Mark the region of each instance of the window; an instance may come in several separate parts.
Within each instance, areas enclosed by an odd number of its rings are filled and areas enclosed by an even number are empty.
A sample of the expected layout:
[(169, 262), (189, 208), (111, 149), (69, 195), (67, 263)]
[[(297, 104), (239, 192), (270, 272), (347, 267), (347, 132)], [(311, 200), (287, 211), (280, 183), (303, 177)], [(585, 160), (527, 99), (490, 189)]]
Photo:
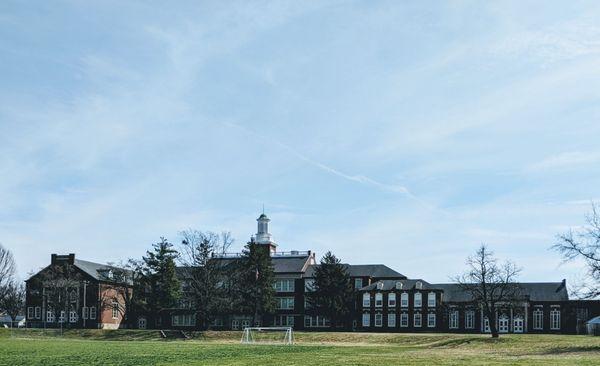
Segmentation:
[(41, 319), (41, 308), (39, 307), (35, 307), (35, 318), (37, 319)]
[(305, 288), (305, 292), (310, 292), (314, 291), (314, 284), (315, 280), (313, 279), (306, 279), (304, 280)]
[(370, 294), (368, 293), (364, 293), (363, 296), (363, 307), (370, 307)]
[(65, 321), (65, 311), (60, 311), (59, 322), (60, 323), (64, 323)]
[(28, 307), (27, 310), (27, 318), (29, 319), (33, 319), (34, 317), (34, 308), (32, 307)]
[(402, 313), (400, 316), (400, 327), (408, 327), (408, 314), (406, 313)]
[(195, 318), (194, 314), (179, 314), (177, 315), (173, 315), (172, 318), (172, 325), (175, 326), (194, 326), (195, 324)]
[(428, 321), (427, 326), (430, 328), (434, 328), (436, 325), (436, 314), (432, 313), (429, 313), (428, 316)]
[(276, 301), (277, 309), (284, 310), (293, 310), (294, 308), (294, 298), (292, 297), (276, 297), (275, 299)]
[(274, 317), (274, 326), (294, 326), (294, 316), (288, 315), (279, 315)]
[(393, 313), (389, 313), (388, 316), (388, 327), (392, 328), (396, 327), (396, 314)]
[(250, 326), (251, 322), (251, 320), (247, 319), (243, 319), (241, 322), (242, 329), (243, 328), (245, 328)]
[(395, 307), (396, 305), (396, 294), (394, 293), (389, 293), (388, 296), (388, 307)]
[(328, 318), (321, 316), (305, 316), (305, 327), (328, 327), (330, 326), (330, 322)]
[(408, 307), (409, 300), (408, 295), (408, 293), (404, 292), (401, 295), (401, 307)]
[(375, 327), (382, 327), (382, 314), (380, 313), (376, 313), (375, 316)]
[(77, 321), (77, 312), (75, 311), (70, 311), (69, 314), (69, 322), (72, 323), (76, 323)]
[(543, 329), (543, 310), (540, 308), (536, 308), (533, 312), (533, 329), (539, 330)]
[(55, 315), (53, 311), (52, 310), (48, 310), (46, 316), (46, 321), (51, 323), (55, 322)]
[(423, 286), (421, 281), (417, 281), (415, 285), (415, 288), (418, 289), (422, 289)]
[(97, 307), (93, 306), (89, 308), (90, 315), (90, 319), (95, 320), (96, 318), (96, 308)]
[(275, 282), (274, 287), (276, 292), (294, 292), (295, 290), (295, 280), (293, 279), (277, 279)]
[(218, 327), (222, 327), (224, 325), (223, 318), (219, 317), (216, 317), (213, 321), (213, 326)]
[(363, 282), (362, 278), (355, 278), (354, 281), (354, 287), (355, 289), (359, 289), (363, 287)]
[(119, 314), (119, 306), (118, 302), (114, 301), (112, 305), (112, 317), (113, 319), (117, 319)]
[(382, 307), (383, 305), (383, 294), (381, 293), (376, 293), (375, 296), (375, 306), (378, 307)]
[(560, 313), (560, 309), (557, 308), (553, 308), (550, 312), (550, 329), (555, 330), (559, 330), (560, 328), (560, 318), (561, 314)]
[(422, 318), (420, 313), (415, 313), (413, 319), (414, 327), (421, 327), (422, 325)]
[(500, 316), (498, 320), (498, 331), (501, 333), (508, 333), (509, 329), (509, 318), (504, 314)]
[(88, 319), (89, 317), (89, 308), (87, 307), (83, 307), (82, 310), (82, 318), (84, 319)]
[(312, 307), (311, 301), (308, 297), (304, 297), (304, 307), (305, 311), (307, 309), (311, 309)]
[(436, 294), (434, 292), (430, 292), (429, 294), (428, 292), (428, 307), (435, 307), (436, 305)]
[(239, 328), (239, 320), (235, 319), (233, 321), (232, 319), (231, 328), (234, 330), (238, 330)]
[(451, 310), (449, 316), (449, 328), (452, 329), (458, 329), (458, 322), (459, 314), (458, 310)]
[(490, 323), (488, 318), (486, 318), (488, 317), (484, 318), (484, 332), (486, 333), (490, 333)]
[(469, 310), (465, 312), (465, 328), (468, 329), (474, 329), (474, 324), (475, 324), (474, 320), (475, 316), (475, 312), (473, 310)]
[(422, 294), (420, 292), (416, 292), (414, 295), (414, 307), (421, 307), (422, 305)]
[(368, 313), (363, 313), (362, 318), (362, 326), (365, 327), (369, 327), (370, 325), (370, 314)]

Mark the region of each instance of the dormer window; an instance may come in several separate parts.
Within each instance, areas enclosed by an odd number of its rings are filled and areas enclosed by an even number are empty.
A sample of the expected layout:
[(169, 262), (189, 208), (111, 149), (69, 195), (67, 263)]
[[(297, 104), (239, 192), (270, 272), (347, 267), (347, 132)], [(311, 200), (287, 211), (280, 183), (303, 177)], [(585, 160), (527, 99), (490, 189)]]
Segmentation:
[(403, 287), (403, 283), (398, 281), (397, 283), (396, 281), (395, 287), (396, 289), (401, 290)]
[(383, 282), (379, 281), (376, 286), (378, 290), (382, 290), (384, 285)]
[(417, 281), (415, 285), (415, 288), (418, 289), (422, 289), (423, 287), (423, 285), (421, 281)]

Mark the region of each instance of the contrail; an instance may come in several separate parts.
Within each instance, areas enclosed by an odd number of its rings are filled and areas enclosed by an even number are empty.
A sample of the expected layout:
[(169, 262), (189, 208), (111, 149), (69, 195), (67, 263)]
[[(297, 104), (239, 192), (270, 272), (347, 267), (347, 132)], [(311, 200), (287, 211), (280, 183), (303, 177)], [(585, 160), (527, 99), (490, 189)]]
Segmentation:
[(405, 186), (399, 185), (391, 185), (379, 182), (364, 175), (353, 175), (347, 174), (320, 162), (314, 160), (299, 152), (293, 148), (277, 140), (266, 137), (238, 124), (230, 122), (219, 122), (227, 126), (240, 129), (253, 136), (266, 142), (273, 143), (300, 159), (324, 171), (347, 180), (366, 185), (372, 186), (385, 191), (404, 194), (411, 199), (431, 209), (434, 207), (423, 201), (411, 193)]

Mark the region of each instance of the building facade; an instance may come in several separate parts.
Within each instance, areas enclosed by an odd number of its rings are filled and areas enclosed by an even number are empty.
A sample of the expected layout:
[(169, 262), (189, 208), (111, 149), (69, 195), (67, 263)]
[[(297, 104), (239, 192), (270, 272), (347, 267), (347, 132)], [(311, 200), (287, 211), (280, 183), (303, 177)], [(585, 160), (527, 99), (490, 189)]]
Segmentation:
[[(353, 313), (352, 330), (375, 332), (436, 332), (481, 333), (489, 332), (489, 321), (467, 293), (456, 284), (432, 284), (422, 279), (410, 279), (383, 264), (361, 265), (344, 264), (350, 276), (356, 295), (356, 301)], [(117, 329), (126, 325), (142, 329), (150, 327), (145, 316), (125, 322), (127, 297), (131, 290), (126, 271), (115, 267), (75, 259), (74, 254), (63, 256), (53, 254), (50, 265), (27, 280), (27, 327), (55, 327), (67, 324), (72, 327)], [(264, 246), (270, 253), (275, 274), (276, 310), (274, 314), (263, 318), (260, 324), (253, 324), (253, 315), (240, 313), (217, 314), (212, 325), (212, 329), (239, 330), (249, 326), (290, 326), (298, 330), (330, 330), (330, 320), (311, 309), (307, 298), (313, 287), (315, 270), (318, 266), (314, 251), (297, 251), (281, 252), (269, 231), (269, 218), (263, 213), (257, 220), (258, 228), (251, 241)], [(585, 334), (585, 322), (600, 314), (600, 301), (569, 300), (565, 280), (559, 282), (519, 284), (520, 298), (499, 308), (493, 319), (500, 333), (560, 333)], [(194, 303), (185, 296), (189, 286), (185, 268), (177, 268), (184, 296), (176, 307), (168, 311), (154, 327), (165, 329), (197, 329)], [(75, 269), (59, 308), (52, 304), (59, 299), (52, 295), (52, 269), (67, 263)], [(239, 258), (241, 253), (220, 255), (216, 259), (226, 266)]]

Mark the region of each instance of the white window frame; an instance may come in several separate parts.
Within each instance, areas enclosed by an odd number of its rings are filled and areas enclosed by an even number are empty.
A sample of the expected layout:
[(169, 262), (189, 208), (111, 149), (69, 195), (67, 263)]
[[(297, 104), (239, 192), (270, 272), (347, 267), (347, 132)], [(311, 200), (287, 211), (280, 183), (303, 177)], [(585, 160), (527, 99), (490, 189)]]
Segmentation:
[(95, 306), (91, 306), (90, 308), (89, 306), (90, 318), (91, 320), (95, 320), (97, 316), (96, 308)]
[(281, 279), (276, 279), (274, 286), (276, 292), (288, 293), (292, 292), (291, 293), (295, 292), (295, 281), (294, 279), (286, 278), (279, 278)]
[(53, 323), (55, 322), (55, 315), (53, 310), (47, 310), (46, 317), (46, 322)]
[(37, 306), (35, 308), (35, 319), (41, 319), (41, 307)]
[(428, 307), (436, 307), (436, 296), (435, 292), (429, 292), (428, 295)]
[(409, 296), (407, 292), (402, 292), (400, 298), (401, 298), (400, 303), (401, 307), (406, 308), (409, 306)]
[(466, 311), (465, 312), (465, 329), (474, 329), (475, 327), (475, 311), (473, 310), (468, 310)]
[(72, 311), (69, 312), (69, 322), (72, 323), (76, 323), (78, 319), (77, 320), (78, 316), (77, 311), (72, 310)]
[(430, 328), (435, 328), (436, 326), (436, 314), (434, 313), (428, 313), (427, 320), (427, 327)]
[(280, 310), (294, 310), (295, 297), (275, 297), (276, 301), (277, 309)]
[(451, 311), (450, 309), (449, 320), (449, 329), (457, 329), (459, 328), (458, 323), (459, 325), (459, 311), (454, 309), (452, 309)]
[(82, 318), (87, 320), (89, 317), (89, 308), (87, 307), (82, 307)]
[(363, 308), (370, 308), (371, 304), (371, 298), (370, 293), (364, 293), (363, 296)]
[(240, 326), (240, 321), (237, 319), (233, 319), (231, 322), (231, 329), (234, 330), (238, 330)]
[(388, 313), (387, 320), (387, 326), (390, 328), (395, 328), (396, 326), (396, 314), (394, 313)]
[(414, 307), (417, 308), (421, 308), (422, 306), (422, 296), (421, 292), (416, 292), (414, 295)]
[(375, 293), (375, 307), (383, 307), (383, 293), (379, 292)]
[(112, 319), (118, 319), (119, 311), (119, 304), (117, 301), (113, 301), (111, 311), (112, 311), (111, 316), (112, 314)]
[(27, 310), (27, 318), (30, 319), (34, 319), (34, 307), (28, 307)]
[(370, 327), (370, 313), (363, 313), (362, 318), (362, 326), (365, 327)]
[(415, 313), (413, 316), (413, 327), (422, 327), (422, 314), (420, 313)]
[(374, 323), (375, 327), (382, 327), (383, 325), (383, 314), (381, 313), (375, 313), (375, 318)]
[(516, 333), (523, 333), (524, 329), (524, 320), (522, 316), (517, 316), (513, 318), (513, 332)]
[(544, 316), (542, 308), (535, 308), (533, 312), (533, 329), (536, 330), (543, 330), (543, 320)]
[(400, 327), (404, 328), (409, 326), (409, 318), (408, 313), (401, 313), (400, 316)]
[(354, 288), (357, 290), (363, 287), (363, 279), (361, 278), (355, 278), (354, 281)]
[(58, 320), (59, 323), (64, 323), (66, 319), (65, 320), (66, 316), (66, 315), (64, 310), (61, 310), (60, 313)]
[(395, 293), (392, 292), (388, 294), (388, 307), (396, 307), (396, 293)]
[(560, 330), (561, 328), (561, 314), (560, 309), (556, 308), (552, 308), (550, 312), (550, 329), (553, 330)]

